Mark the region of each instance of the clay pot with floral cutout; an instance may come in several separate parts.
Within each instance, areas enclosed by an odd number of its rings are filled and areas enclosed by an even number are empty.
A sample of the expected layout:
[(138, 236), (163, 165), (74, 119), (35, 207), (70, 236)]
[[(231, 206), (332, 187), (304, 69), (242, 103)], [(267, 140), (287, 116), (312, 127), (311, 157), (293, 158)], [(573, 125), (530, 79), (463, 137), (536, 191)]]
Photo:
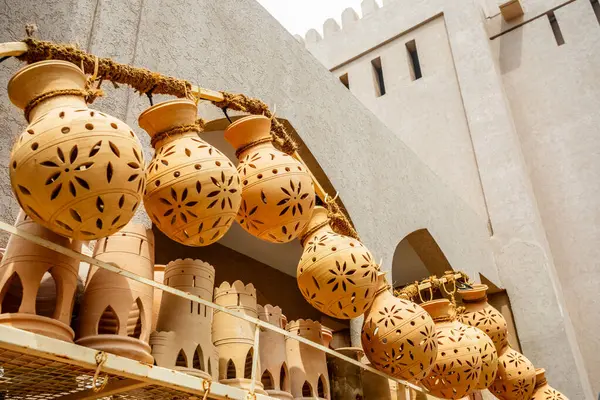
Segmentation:
[[(148, 342), (151, 331), (153, 296), (153, 287), (127, 278), (119, 274), (96, 267), (91, 267), (80, 313), (80, 337), (75, 343), (85, 346), (130, 358), (147, 363), (153, 362)], [(94, 249), (94, 257), (99, 260), (116, 265), (139, 276), (152, 280), (154, 263), (154, 239), (152, 231), (139, 224), (130, 223), (117, 234), (99, 240)]]
[[(219, 356), (219, 382), (225, 384), (245, 390), (250, 390), (252, 382), (251, 376), (252, 370), (252, 362), (255, 350), (254, 346), (255, 324), (220, 311), (215, 310), (212, 328), (212, 339)], [(258, 317), (257, 309), (256, 290), (251, 283), (247, 285), (238, 280), (231, 284), (224, 282), (214, 290), (214, 302), (218, 305), (254, 318)], [(267, 394), (257, 376), (255, 383), (255, 393)], [(257, 367), (260, 371), (260, 358)]]
[[(268, 395), (273, 398), (284, 400), (291, 400), (292, 396), (290, 392), (290, 377), (286, 359), (285, 337), (282, 335), (267, 329), (261, 328), (260, 332), (259, 343), (260, 365), (261, 381)], [(287, 318), (283, 315), (280, 307), (267, 304), (265, 307), (258, 305), (258, 316), (260, 320), (267, 322), (280, 328), (285, 329), (287, 322)]]
[(328, 212), (324, 207), (316, 206), (306, 230), (302, 235), (301, 239), (304, 250), (297, 268), (297, 282), (303, 296), (311, 305), (327, 315), (341, 319), (351, 319), (363, 314), (371, 305), (378, 285), (377, 276), (379, 269), (368, 249), (359, 241), (350, 237), (335, 233), (329, 224)]
[(499, 354), (497, 375), (495, 380), (489, 388), (490, 392), (499, 399), (504, 400), (515, 400), (530, 399), (533, 393), (535, 387), (536, 375), (535, 368), (531, 362), (523, 355), (513, 349), (507, 345)]
[(203, 140), (198, 135), (200, 128), (195, 124), (197, 116), (197, 107), (191, 100), (177, 99), (153, 105), (139, 116), (139, 124), (151, 136), (155, 154), (147, 169), (144, 205), (149, 216), (161, 231), (173, 240), (188, 246), (204, 246), (214, 243), (224, 236), (234, 221), (241, 202), (241, 187), (239, 175), (231, 161), (217, 149)]
[[(295, 399), (330, 399), (329, 378), (327, 367), (326, 354), (315, 348), (302, 343), (290, 337), (285, 337), (288, 366), (291, 373), (291, 393)], [(299, 319), (301, 320), (292, 321), (287, 324), (286, 330), (291, 333), (312, 341), (322, 345), (321, 324), (316, 321)]]
[[(81, 240), (97, 239), (116, 233), (130, 221), (142, 199), (144, 184), (144, 162), (140, 143), (130, 127), (122, 121), (101, 112), (87, 108), (83, 93), (86, 83), (86, 77), (78, 67), (65, 61), (42, 61), (24, 67), (13, 76), (8, 85), (9, 98), (17, 107), (25, 109), (29, 124), (12, 148), (9, 170), (12, 188), (21, 207), (35, 221), (55, 232), (64, 236)], [(63, 91), (61, 95), (51, 96), (57, 91)]]
[[(70, 326), (78, 280), (79, 261), (33, 243), (16, 235), (11, 235), (0, 268), (0, 325), (6, 325), (69, 342), (73, 341), (74, 333)], [(49, 230), (32, 220), (22, 209), (17, 218), (15, 226), (22, 231), (53, 242), (63, 247), (79, 251), (82, 242), (72, 241)]]
[(435, 327), (438, 346), (436, 361), (428, 375), (420, 382), (428, 389), (433, 396), (445, 399), (460, 399), (472, 393), (478, 385), (482, 367), (481, 352), (478, 339), (465, 333), (461, 323), (454, 319), (450, 301), (446, 299), (427, 301), (421, 305), (431, 316), (435, 322)]
[(254, 115), (242, 118), (229, 125), (224, 134), (225, 139), (235, 148), (239, 163), (237, 168), (242, 182), (242, 203), (237, 218), (238, 223), (249, 233), (263, 240), (276, 243), (287, 243), (298, 237), (308, 224), (315, 204), (315, 195), (313, 183), (306, 167), (287, 154), (278, 150), (273, 146), (270, 132), (271, 120), (263, 116)]
[[(192, 375), (207, 379), (218, 378), (217, 370), (218, 360), (214, 355), (215, 351), (211, 336), (213, 309), (169, 293), (163, 293), (156, 330), (150, 337), (150, 344), (156, 365), (180, 371)], [(213, 266), (201, 260), (185, 259), (179, 259), (168, 263), (164, 275), (164, 281), (166, 285), (198, 296), (207, 301), (212, 301), (214, 285), (215, 271)]]
[(508, 345), (508, 330), (506, 321), (500, 312), (488, 303), (486, 293), (489, 286), (482, 284), (476, 284), (470, 289), (464, 289), (458, 290), (463, 302), (464, 310), (457, 315), (458, 320), (464, 324), (472, 326), (481, 330), (491, 338), (499, 354), (503, 348)]
[(553, 388), (548, 384), (545, 375), (545, 369), (539, 367), (536, 371), (536, 380), (535, 387), (533, 395), (530, 400), (569, 400), (566, 396)]
[(485, 390), (494, 382), (498, 368), (498, 355), (493, 342), (490, 337), (480, 330), (469, 325), (461, 323), (459, 329), (479, 342), (478, 345), (481, 352), (482, 366), (479, 381), (475, 388), (478, 390)]
[(378, 287), (373, 304), (366, 313), (361, 337), (362, 345), (366, 356), (375, 368), (394, 377), (412, 381), (422, 379), (429, 372), (435, 361), (438, 353), (438, 343), (436, 337), (434, 322), (428, 313), (420, 306), (410, 301), (398, 298), (393, 295), (385, 279), (381, 273), (378, 277)]

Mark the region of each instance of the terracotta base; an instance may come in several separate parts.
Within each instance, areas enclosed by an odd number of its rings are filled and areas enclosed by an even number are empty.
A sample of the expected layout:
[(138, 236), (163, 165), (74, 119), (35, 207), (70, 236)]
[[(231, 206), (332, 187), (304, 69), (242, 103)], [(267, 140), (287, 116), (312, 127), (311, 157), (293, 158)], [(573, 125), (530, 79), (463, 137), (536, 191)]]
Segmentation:
[(265, 392), (269, 395), (268, 396), (276, 399), (285, 400), (292, 400), (293, 396), (288, 392), (276, 390), (268, 390)]
[(39, 334), (68, 342), (73, 342), (74, 332), (69, 326), (59, 321), (54, 319), (33, 314), (17, 313), (9, 313), (5, 314), (0, 314), (0, 324), (10, 326), (34, 333)]
[(79, 339), (75, 342), (76, 344), (92, 348), (125, 357), (149, 364), (153, 364), (154, 358), (150, 355), (151, 350), (150, 346), (141, 340), (125, 336), (117, 335), (101, 334), (103, 335), (95, 335)]
[(173, 370), (197, 377), (204, 379), (211, 380), (212, 380), (212, 377), (208, 373), (201, 370), (188, 368), (180, 367), (172, 367)]
[[(250, 391), (252, 379), (223, 379), (218, 381), (219, 383), (249, 391)], [(263, 383), (256, 382), (255, 389), (255, 393), (260, 394), (267, 395), (267, 393), (264, 389)]]

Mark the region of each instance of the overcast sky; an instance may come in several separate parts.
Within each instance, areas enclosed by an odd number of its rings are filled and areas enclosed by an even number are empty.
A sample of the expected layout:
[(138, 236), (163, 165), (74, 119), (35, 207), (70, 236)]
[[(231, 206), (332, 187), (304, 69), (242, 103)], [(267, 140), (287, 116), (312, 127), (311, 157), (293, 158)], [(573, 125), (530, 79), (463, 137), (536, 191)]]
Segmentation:
[(344, 9), (348, 7), (353, 7), (360, 16), (360, 0), (257, 0), (264, 7), (289, 31), (293, 34), (298, 34), (304, 37), (306, 31), (312, 28), (317, 29), (322, 35), (322, 24), (328, 18), (334, 18), (341, 25), (341, 14)]

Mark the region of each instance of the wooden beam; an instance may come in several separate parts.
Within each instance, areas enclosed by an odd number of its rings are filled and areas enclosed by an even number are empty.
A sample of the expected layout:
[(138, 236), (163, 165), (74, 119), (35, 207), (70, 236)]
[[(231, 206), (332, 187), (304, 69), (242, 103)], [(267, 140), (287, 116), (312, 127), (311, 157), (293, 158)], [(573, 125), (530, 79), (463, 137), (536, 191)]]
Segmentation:
[(0, 43), (0, 57), (19, 56), (23, 54), (27, 51), (27, 47), (26, 43), (22, 42), (7, 42), (5, 43)]

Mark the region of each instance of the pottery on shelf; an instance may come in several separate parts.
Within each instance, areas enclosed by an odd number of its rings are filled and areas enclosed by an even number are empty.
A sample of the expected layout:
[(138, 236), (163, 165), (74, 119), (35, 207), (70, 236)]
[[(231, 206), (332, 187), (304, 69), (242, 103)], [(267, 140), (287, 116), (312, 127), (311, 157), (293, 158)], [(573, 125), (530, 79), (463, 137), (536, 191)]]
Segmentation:
[[(154, 289), (153, 298), (152, 321), (151, 332), (155, 332), (158, 319), (162, 297), (162, 290)], [(164, 282), (164, 276), (166, 265), (158, 264), (154, 266), (153, 278), (155, 282), (163, 284)]]
[[(290, 377), (286, 359), (285, 337), (282, 335), (267, 329), (261, 328), (259, 339), (260, 371), (261, 381), (266, 391), (270, 397), (283, 400), (288, 400), (292, 399), (290, 384)], [(267, 304), (264, 306), (257, 305), (259, 319), (282, 329), (286, 328), (287, 320), (280, 307)]]
[(333, 330), (322, 325), (322, 329), (321, 331), (323, 343), (322, 343), (324, 347), (330, 348), (330, 345), (333, 338)]
[(569, 400), (566, 396), (553, 388), (548, 384), (545, 375), (545, 369), (539, 367), (536, 371), (536, 378), (535, 389), (531, 400)]
[(378, 279), (379, 286), (372, 307), (366, 312), (361, 337), (362, 346), (366, 356), (375, 368), (394, 377), (412, 381), (422, 379), (429, 372), (435, 361), (438, 353), (438, 343), (436, 337), (434, 322), (428, 313), (420, 306), (410, 301), (394, 297), (388, 285), (385, 281), (384, 274), (379, 274)]
[(327, 315), (341, 319), (351, 319), (361, 315), (371, 306), (377, 287), (377, 276), (379, 269), (368, 249), (359, 241), (350, 237), (335, 233), (329, 224), (328, 212), (324, 207), (316, 206), (307, 228), (301, 238), (304, 249), (297, 270), (297, 282), (303, 296), (311, 305)]
[(306, 167), (292, 157), (278, 150), (273, 146), (270, 132), (271, 120), (263, 116), (254, 115), (242, 118), (229, 125), (224, 134), (225, 139), (235, 148), (239, 163), (237, 168), (242, 182), (242, 203), (237, 216), (238, 223), (252, 235), (269, 242), (280, 243), (289, 242), (299, 236), (309, 222), (315, 203), (315, 194), (312, 179)]
[[(79, 261), (56, 252), (15, 235), (11, 235), (0, 268), (0, 325), (6, 325), (70, 342), (74, 341), (74, 333), (70, 326), (78, 280)], [(81, 242), (72, 241), (53, 232), (33, 220), (21, 209), (15, 224), (18, 229), (30, 234), (50, 241), (56, 244), (80, 252)]]
[[(151, 330), (153, 295), (153, 287), (127, 278), (119, 274), (96, 267), (92, 267), (85, 290), (80, 319), (80, 337), (75, 343), (85, 346), (130, 358), (147, 363), (153, 362), (148, 343)], [(98, 240), (94, 249), (94, 257), (101, 261), (114, 264), (125, 270), (147, 279), (153, 279), (154, 255), (154, 239), (152, 231), (142, 225), (130, 223), (117, 234)]]
[[(290, 337), (286, 337), (286, 355), (289, 369), (291, 373), (291, 393), (295, 399), (330, 399), (329, 380), (326, 357), (325, 353), (317, 349), (302, 343)], [(322, 345), (321, 324), (316, 321), (299, 319), (299, 320), (289, 322), (286, 327), (286, 331)]]
[(482, 366), (479, 381), (475, 388), (478, 390), (485, 390), (494, 382), (498, 368), (498, 355), (493, 342), (490, 337), (480, 330), (472, 326), (461, 323), (459, 329), (479, 342), (478, 344), (480, 351), (482, 362)]
[(487, 294), (488, 286), (483, 284), (475, 284), (472, 289), (463, 289), (458, 291), (463, 300), (464, 311), (458, 314), (458, 320), (463, 323), (477, 328), (481, 330), (491, 338), (499, 354), (508, 343), (507, 323), (501, 313), (487, 302)]
[(446, 299), (428, 301), (422, 304), (423, 308), (430, 314), (434, 321), (438, 346), (438, 353), (435, 363), (427, 376), (421, 380), (422, 385), (429, 390), (431, 395), (445, 399), (460, 399), (472, 393), (478, 384), (482, 367), (481, 352), (478, 340), (463, 331), (461, 323), (454, 319), (450, 301)]
[[(213, 309), (187, 299), (168, 293), (163, 293), (156, 330), (150, 337), (150, 344), (156, 365), (207, 379), (218, 378), (217, 368), (218, 364), (218, 359), (214, 357), (215, 351), (211, 336)], [(201, 260), (185, 259), (179, 259), (168, 263), (164, 275), (164, 281), (166, 285), (198, 296), (205, 300), (212, 302), (214, 285), (215, 271), (213, 266)]]
[[(219, 382), (246, 390), (250, 390), (251, 386), (252, 362), (254, 354), (254, 338), (256, 325), (252, 323), (217, 310), (215, 309), (212, 328), (212, 339), (219, 356)], [(214, 290), (214, 303), (226, 308), (254, 318), (258, 318), (257, 307), (256, 290), (251, 283), (247, 285), (238, 280), (231, 284), (224, 282)], [(266, 394), (257, 371), (255, 385), (255, 393)], [(260, 359), (256, 369), (260, 372)]]
[[(129, 126), (116, 118), (88, 108), (83, 96), (61, 95), (43, 100), (33, 107), (29, 115), (29, 124), (16, 141), (11, 153), (9, 170), (12, 188), (21, 207), (32, 219), (53, 231), (67, 237), (83, 240), (97, 239), (116, 233), (130, 221), (142, 199), (144, 183), (144, 162), (141, 144)], [(85, 88), (86, 77), (78, 67), (69, 62), (52, 60), (34, 63), (22, 68), (13, 76), (8, 85), (9, 98), (18, 108), (25, 109), (30, 102), (41, 95), (56, 90), (81, 90)]]
[[(144, 111), (139, 118), (139, 124), (153, 139), (155, 154), (147, 169), (144, 205), (149, 216), (156, 226), (171, 239), (188, 246), (204, 246), (214, 243), (224, 236), (234, 221), (241, 203), (241, 187), (240, 178), (232, 162), (220, 151), (200, 138), (194, 124), (197, 117), (197, 107), (194, 102), (184, 99), (177, 99), (157, 104)], [(183, 127), (178, 132), (168, 133), (179, 127)]]
[(497, 375), (495, 380), (488, 390), (500, 400), (515, 400), (530, 399), (535, 388), (536, 374), (535, 368), (531, 362), (523, 355), (513, 349), (507, 345), (499, 354)]

